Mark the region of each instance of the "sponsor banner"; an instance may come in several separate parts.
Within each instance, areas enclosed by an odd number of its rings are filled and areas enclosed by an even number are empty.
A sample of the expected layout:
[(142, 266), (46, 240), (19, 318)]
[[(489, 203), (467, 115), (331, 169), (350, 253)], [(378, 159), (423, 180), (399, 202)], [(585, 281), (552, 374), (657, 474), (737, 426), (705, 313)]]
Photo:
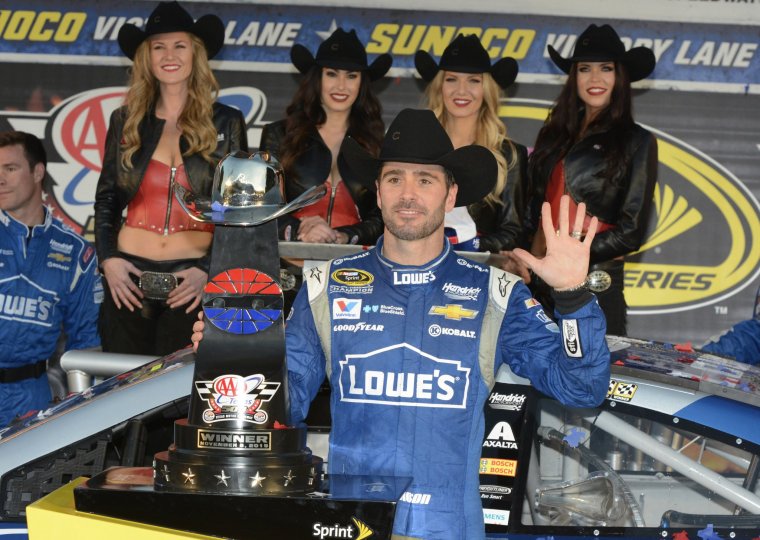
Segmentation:
[[(294, 43), (301, 43), (313, 51), (335, 27), (354, 28), (371, 56), (386, 53), (393, 54), (395, 72), (410, 74), (413, 70), (413, 56), (417, 50), (424, 49), (439, 57), (447, 44), (459, 33), (478, 35), (494, 60), (508, 55), (520, 61), (520, 80), (530, 81), (532, 76), (555, 76), (560, 74), (548, 58), (545, 46), (552, 45), (564, 56), (570, 55), (577, 36), (589, 23), (589, 17), (563, 17), (548, 15), (476, 12), (453, 13), (442, 11), (358, 8), (341, 6), (302, 6), (192, 2), (193, 15), (214, 12), (225, 22), (225, 46), (217, 59), (225, 61), (220, 67), (235, 69), (242, 63), (255, 63), (269, 70), (292, 71), (288, 52)], [(70, 62), (115, 64), (125, 62), (116, 42), (119, 29), (125, 22), (142, 26), (153, 4), (139, 2), (121, 3), (114, 0), (94, 3), (78, 0), (67, 2), (65, 10), (49, 0), (8, 0), (0, 11), (0, 57), (7, 60), (25, 62), (36, 56), (58, 56)], [(756, 27), (712, 22), (674, 24), (669, 21), (616, 20), (616, 28), (627, 47), (643, 45), (653, 49), (658, 59), (654, 80), (683, 83), (688, 85), (713, 83), (716, 88), (734, 84), (737, 91), (760, 92), (760, 63)]]
[(484, 439), (482, 445), (480, 468), (480, 492), (487, 532), (505, 532), (513, 499), (512, 493), (515, 486), (515, 479), (518, 463), (521, 429), (526, 410), (528, 397), (523, 386), (496, 382), (484, 406), (485, 424)]

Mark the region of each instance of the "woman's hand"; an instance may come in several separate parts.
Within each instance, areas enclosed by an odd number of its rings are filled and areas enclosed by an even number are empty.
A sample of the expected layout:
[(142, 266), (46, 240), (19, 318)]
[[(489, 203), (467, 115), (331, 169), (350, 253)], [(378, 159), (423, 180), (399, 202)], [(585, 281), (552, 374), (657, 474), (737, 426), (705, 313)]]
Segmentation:
[(169, 294), (166, 301), (168, 306), (173, 309), (184, 305), (190, 302), (190, 304), (184, 312), (189, 313), (196, 308), (200, 303), (203, 290), (208, 280), (208, 274), (195, 266), (173, 273), (178, 280), (182, 280), (180, 284), (174, 289)]
[(203, 337), (203, 331), (205, 327), (205, 323), (203, 321), (203, 313), (202, 311), (198, 313), (198, 318), (199, 320), (194, 323), (193, 328), (193, 333), (191, 337), (191, 341), (193, 345), (193, 351), (197, 352), (198, 347)]
[(530, 274), (528, 266), (519, 258), (514, 255), (512, 251), (500, 251), (501, 259), (498, 265), (502, 270), (509, 272), (522, 278), (526, 284), (530, 283)]
[(322, 217), (318, 216), (307, 216), (301, 220), (297, 235), (297, 239), (302, 242), (321, 243), (348, 243), (348, 238), (345, 233), (332, 229)]
[(142, 272), (129, 261), (119, 257), (111, 257), (102, 262), (101, 266), (114, 302), (117, 308), (120, 309), (124, 306), (130, 311), (142, 308), (141, 299), (144, 297), (142, 292), (132, 279), (130, 274), (140, 277)]
[(542, 209), (542, 226), (546, 242), (546, 255), (542, 259), (538, 259), (523, 249), (514, 249), (513, 254), (529, 267), (550, 286), (558, 291), (575, 288), (585, 281), (588, 271), (591, 243), (595, 235), (599, 219), (593, 217), (583, 239), (581, 239), (586, 208), (585, 203), (579, 203), (572, 232), (569, 227), (569, 205), (570, 199), (568, 195), (563, 195), (560, 202), (559, 223), (559, 228), (555, 230), (551, 215), (551, 208), (549, 203), (544, 203)]

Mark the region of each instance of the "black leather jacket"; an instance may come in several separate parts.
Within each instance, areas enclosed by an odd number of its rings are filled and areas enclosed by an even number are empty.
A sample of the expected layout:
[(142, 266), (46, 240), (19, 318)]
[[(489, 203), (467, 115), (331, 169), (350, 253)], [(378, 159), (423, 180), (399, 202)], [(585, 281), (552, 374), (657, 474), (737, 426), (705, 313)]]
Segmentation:
[[(126, 107), (121, 107), (112, 113), (106, 140), (102, 171), (97, 185), (95, 204), (95, 235), (97, 255), (101, 263), (107, 259), (118, 255), (117, 240), (122, 223), (122, 213), (137, 192), (145, 172), (159, 142), (165, 121), (157, 118), (152, 112), (140, 123), (139, 130), (142, 146), (132, 157), (133, 169), (127, 170), (121, 164), (123, 128), (126, 117)], [(213, 163), (206, 161), (199, 155), (183, 156), (183, 163), (190, 187), (195, 193), (210, 196), (216, 163), (228, 153), (240, 150), (247, 151), (247, 142), (245, 121), (240, 111), (220, 103), (215, 103), (213, 120), (218, 134), (217, 148), (212, 154)], [(198, 266), (208, 271), (208, 256), (200, 260)], [(185, 137), (180, 137), (180, 149), (183, 153), (188, 147)]]
[[(607, 223), (617, 225), (612, 229), (596, 235), (591, 246), (591, 264), (623, 256), (639, 249), (646, 233), (657, 175), (658, 155), (656, 138), (648, 131), (635, 123), (625, 146), (627, 165), (624, 172), (613, 178), (601, 178), (596, 175), (605, 168), (604, 154), (609, 133), (605, 131), (593, 132), (571, 147), (564, 159), (566, 192), (578, 203), (585, 201), (588, 213)], [(535, 228), (539, 221), (541, 204), (544, 200), (545, 190), (553, 169), (559, 157), (554, 156), (538, 166), (532, 180), (535, 190), (531, 206), (531, 221)]]
[(517, 247), (525, 247), (526, 238), (525, 229), (525, 215), (529, 190), (527, 184), (527, 150), (525, 146), (512, 142), (515, 148), (514, 157), (510, 145), (505, 141), (502, 145), (501, 151), (510, 167), (507, 176), (507, 182), (501, 196), (502, 204), (496, 208), (482, 201), (468, 206), (468, 211), (475, 223), (479, 234), (480, 250), (494, 253), (503, 250), (511, 250)]
[[(347, 234), (350, 243), (365, 245), (374, 245), (384, 229), (380, 211), (377, 206), (375, 192), (367, 188), (354, 178), (339, 155), (338, 165), (342, 180), (349, 192), (358, 210), (361, 221), (355, 225), (338, 227), (335, 229)], [(332, 162), (332, 153), (324, 142), (316, 129), (314, 129), (308, 147), (298, 158), (292, 170), (285, 173), (285, 194), (287, 201), (291, 201), (310, 188), (324, 183), (330, 173)], [(268, 124), (263, 130), (259, 150), (270, 152), (279, 158), (281, 143), (285, 135), (286, 121), (282, 120)], [(300, 221), (291, 214), (278, 219), (280, 238), (288, 240), (294, 239)], [(286, 238), (286, 231), (289, 225), (291, 238)]]

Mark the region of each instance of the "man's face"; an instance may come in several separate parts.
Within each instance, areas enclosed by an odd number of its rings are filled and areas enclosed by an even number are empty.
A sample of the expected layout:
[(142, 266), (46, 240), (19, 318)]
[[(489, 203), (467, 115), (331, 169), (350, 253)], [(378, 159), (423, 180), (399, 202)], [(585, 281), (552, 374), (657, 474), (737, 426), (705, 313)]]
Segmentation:
[(40, 163), (31, 169), (21, 145), (0, 146), (0, 209), (15, 215), (19, 215), (32, 206), (39, 203), (38, 194), (44, 174), (44, 165)]
[(377, 200), (388, 232), (401, 240), (411, 241), (426, 238), (443, 227), (445, 213), (453, 209), (457, 191), (457, 185), (448, 186), (444, 169), (438, 165), (391, 162), (387, 162), (383, 165), (377, 184)]

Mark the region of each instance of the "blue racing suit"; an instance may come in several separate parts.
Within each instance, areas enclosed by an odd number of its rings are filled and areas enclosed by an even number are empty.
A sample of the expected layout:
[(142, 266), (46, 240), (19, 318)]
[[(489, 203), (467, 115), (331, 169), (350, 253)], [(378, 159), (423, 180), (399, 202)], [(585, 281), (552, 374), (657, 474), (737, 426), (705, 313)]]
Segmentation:
[(703, 346), (701, 350), (733, 358), (741, 362), (755, 365), (760, 364), (760, 288), (756, 294), (753, 318), (738, 323), (719, 336), (711, 339), (708, 343)]
[[(484, 429), (483, 406), (500, 365), (506, 361), (516, 374), (529, 378), (539, 390), (573, 406), (596, 406), (605, 398), (609, 379), (609, 353), (605, 340), (605, 318), (593, 296), (586, 292), (564, 293), (576, 299), (571, 313), (560, 313), (559, 327), (550, 320), (517, 276), (464, 259), (452, 251), (447, 239), (441, 255), (423, 267), (399, 266), (382, 257), (382, 236), (377, 248), (305, 271), (305, 286), (299, 292), (286, 328), (292, 421), (302, 421), (325, 375), (332, 387), (329, 468), (331, 474), (410, 476), (413, 481), (397, 507), (394, 534), (428, 539), (484, 539), (483, 513), (478, 488), (478, 468)], [(558, 312), (570, 302), (558, 298)]]
[[(45, 361), (54, 353), (62, 329), (66, 335), (66, 350), (91, 348), (100, 344), (97, 332), (97, 319), (103, 291), (94, 250), (83, 238), (67, 228), (46, 209), (44, 222), (31, 228), (16, 220), (7, 213), (0, 210), (0, 368), (3, 381), (17, 368)], [(0, 427), (4, 426), (18, 414), (48, 407), (51, 396), (47, 375), (43, 373), (37, 377), (32, 376), (14, 382), (0, 382)]]

